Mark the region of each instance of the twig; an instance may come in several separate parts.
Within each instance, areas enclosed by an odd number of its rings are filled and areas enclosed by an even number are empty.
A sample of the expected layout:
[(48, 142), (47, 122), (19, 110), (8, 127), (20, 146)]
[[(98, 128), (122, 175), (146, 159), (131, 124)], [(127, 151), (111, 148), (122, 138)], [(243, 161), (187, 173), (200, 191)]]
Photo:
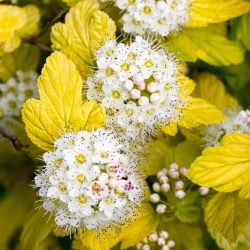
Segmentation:
[(46, 25), (40, 33), (36, 36), (31, 39), (23, 39), (23, 43), (24, 42), (35, 45), (41, 49), (42, 50), (48, 53), (52, 53), (53, 51), (53, 50), (45, 45), (44, 45), (40, 42), (36, 40), (41, 37), (49, 28), (51, 26), (55, 23), (57, 22), (68, 12), (69, 8), (68, 6), (66, 9), (62, 11), (54, 18), (49, 22)]
[(17, 151), (20, 151), (23, 146), (19, 140), (14, 136), (8, 134), (5, 130), (5, 129), (0, 126), (0, 134), (4, 137), (10, 140)]

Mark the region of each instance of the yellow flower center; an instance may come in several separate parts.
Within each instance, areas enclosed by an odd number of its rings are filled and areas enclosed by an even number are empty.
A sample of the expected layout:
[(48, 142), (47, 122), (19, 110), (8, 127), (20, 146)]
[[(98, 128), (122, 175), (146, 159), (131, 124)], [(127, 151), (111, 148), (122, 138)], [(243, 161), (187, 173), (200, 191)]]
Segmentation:
[(58, 168), (62, 165), (62, 159), (59, 158), (54, 161), (54, 165), (57, 169)]
[(153, 64), (152, 60), (147, 60), (144, 62), (144, 66), (148, 68), (152, 67), (153, 65)]
[(109, 56), (113, 55), (114, 51), (115, 50), (110, 49), (106, 51), (106, 55)]
[(130, 4), (134, 4), (136, 0), (128, 0), (129, 5)]
[(112, 97), (116, 99), (119, 99), (120, 97), (120, 93), (118, 91), (114, 90), (113, 92), (112, 90)]
[(78, 203), (82, 205), (86, 204), (87, 203), (87, 199), (85, 195), (81, 194), (83, 195), (78, 196)]
[(63, 182), (60, 182), (58, 185), (58, 187), (59, 191), (63, 193), (67, 191), (67, 187), (66, 186)]
[(29, 83), (30, 79), (30, 77), (26, 76), (28, 77), (24, 77), (23, 82), (25, 83)]
[(106, 70), (106, 75), (109, 76), (114, 74), (114, 70), (112, 68), (108, 67)]
[(77, 163), (80, 164), (82, 164), (86, 162), (86, 159), (84, 155), (82, 154), (78, 154), (75, 158)]
[(129, 108), (130, 109), (128, 109), (125, 111), (127, 116), (132, 116), (134, 114), (134, 110)]
[(177, 5), (176, 1), (173, 1), (172, 5), (171, 3), (171, 8), (174, 9), (175, 9)]
[(102, 151), (100, 154), (101, 158), (108, 158), (109, 154), (105, 151)]
[(11, 87), (8, 87), (7, 92), (10, 92), (15, 93), (15, 88)]
[(31, 90), (26, 90), (24, 93), (27, 98), (28, 98), (32, 97), (33, 93), (33, 91)]
[(114, 197), (110, 196), (109, 197), (105, 199), (105, 203), (107, 204), (111, 204), (113, 202), (113, 198)]
[(130, 52), (128, 55), (128, 58), (131, 60), (135, 60), (137, 56), (135, 53)]
[(92, 186), (92, 191), (96, 193), (100, 193), (102, 190), (100, 184), (99, 184), (95, 182)]
[(114, 116), (114, 112), (111, 108), (107, 108), (109, 109), (106, 109), (106, 114), (109, 116)]
[(161, 25), (165, 24), (166, 23), (166, 19), (165, 18), (161, 18), (163, 19), (158, 20), (158, 24)]
[(112, 166), (108, 167), (108, 169), (109, 172), (114, 172), (116, 168), (114, 167), (116, 166)]
[(152, 13), (150, 12), (152, 12), (150, 7), (148, 6), (144, 6), (143, 11), (143, 13), (147, 15), (150, 14)]
[(122, 70), (126, 72), (129, 71), (130, 67), (130, 65), (129, 64), (125, 62), (125, 64), (124, 62), (121, 66)]
[(239, 124), (234, 124), (232, 129), (235, 131), (239, 130), (241, 127), (241, 125)]
[(135, 19), (133, 19), (132, 23), (136, 26), (140, 26), (141, 25), (140, 21), (138, 21)]
[(86, 179), (86, 177), (82, 174), (78, 174), (80, 175), (77, 175), (76, 179), (79, 183), (83, 183)]
[(147, 112), (145, 112), (149, 115), (152, 115), (155, 111), (156, 110), (152, 108), (152, 109), (147, 110)]
[(102, 90), (103, 82), (99, 82), (95, 84), (94, 89), (98, 90)]
[(18, 106), (17, 105), (15, 101), (10, 101), (8, 102), (9, 108), (14, 109)]

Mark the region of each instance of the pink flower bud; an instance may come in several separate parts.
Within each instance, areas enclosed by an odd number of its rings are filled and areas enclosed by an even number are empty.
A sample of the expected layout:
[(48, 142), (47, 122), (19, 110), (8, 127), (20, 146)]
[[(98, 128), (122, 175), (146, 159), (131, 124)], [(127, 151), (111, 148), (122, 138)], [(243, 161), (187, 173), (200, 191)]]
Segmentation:
[(159, 233), (160, 237), (165, 238), (163, 239), (167, 239), (169, 236), (168, 232), (166, 231), (161, 230)]
[(155, 182), (152, 187), (153, 187), (153, 189), (155, 192), (159, 192), (161, 188), (160, 184), (157, 182)]
[(156, 208), (156, 212), (159, 214), (161, 214), (165, 213), (166, 209), (166, 205), (164, 204), (158, 204)]
[(108, 183), (109, 175), (106, 173), (101, 173), (98, 178), (98, 179), (101, 183), (106, 184)]
[(200, 187), (199, 190), (200, 194), (203, 195), (207, 195), (209, 192), (209, 188), (204, 187)]
[(162, 245), (162, 250), (169, 250), (170, 249), (168, 245), (164, 245), (163, 247)]
[(156, 203), (160, 201), (160, 196), (156, 193), (150, 195), (150, 200), (152, 203)]
[(159, 179), (160, 183), (163, 183), (161, 184), (166, 183), (168, 182), (168, 177), (166, 176), (161, 176)]
[(114, 178), (110, 178), (108, 183), (109, 187), (114, 188), (118, 185), (118, 180)]
[(137, 243), (136, 245), (136, 249), (138, 250), (142, 250), (141, 249), (143, 245), (142, 243)]
[[(163, 75), (161, 72), (157, 72), (153, 73), (153, 76), (154, 80), (159, 81), (162, 79)], [(157, 3), (158, 5), (160, 1), (158, 1)]]
[(131, 80), (127, 80), (124, 84), (125, 85), (123, 85), (126, 90), (131, 91), (133, 89), (134, 85), (134, 84)]
[(157, 239), (157, 242), (159, 246), (162, 246), (166, 244), (165, 239), (160, 237), (160, 238)]
[(135, 75), (133, 79), (135, 84), (137, 85), (143, 83), (144, 82), (144, 78), (142, 74), (139, 73)]
[(175, 246), (175, 242), (172, 240), (171, 240), (167, 242), (167, 245), (171, 248), (173, 248)]
[(183, 199), (186, 195), (184, 191), (183, 190), (179, 190), (175, 192), (175, 196), (179, 199)]
[(140, 106), (144, 106), (149, 104), (149, 100), (148, 97), (144, 96), (143, 96), (139, 98), (138, 102)]
[(174, 169), (170, 169), (168, 175), (169, 173), (169, 175), (172, 179), (176, 179), (179, 178), (179, 172), (178, 171)]
[(159, 94), (157, 93), (152, 93), (150, 97), (151, 104), (152, 103), (158, 103), (160, 100), (161, 99)]
[(180, 170), (180, 172), (183, 176), (187, 176), (186, 175), (188, 171), (188, 169), (184, 167), (183, 166)]
[(166, 175), (168, 171), (165, 167), (164, 169), (163, 169), (157, 173), (157, 177), (158, 179), (162, 176)]
[(142, 91), (143, 90), (145, 90), (146, 86), (145, 82), (142, 83), (138, 85), (138, 89)]
[(158, 238), (158, 236), (156, 232), (155, 232), (151, 234), (150, 234), (148, 238), (150, 242), (156, 242)]
[(184, 182), (182, 181), (177, 181), (175, 184), (176, 189), (179, 190), (183, 189), (184, 185)]
[(179, 168), (177, 163), (174, 163), (170, 164), (170, 169), (173, 169), (178, 170), (178, 168)]
[(155, 82), (152, 82), (147, 85), (147, 89), (149, 93), (153, 93), (157, 91), (157, 87)]
[(167, 7), (167, 5), (165, 1), (160, 0), (160, 2), (159, 0), (156, 4), (156, 9), (159, 11), (164, 11)]
[(134, 99), (139, 99), (141, 95), (141, 94), (140, 90), (136, 89), (132, 89), (130, 93), (131, 93), (131, 97)]
[(165, 183), (161, 185), (161, 190), (164, 192), (168, 192), (170, 189), (170, 185), (167, 183)]
[(141, 249), (142, 250), (150, 250), (150, 246), (148, 245), (143, 245)]

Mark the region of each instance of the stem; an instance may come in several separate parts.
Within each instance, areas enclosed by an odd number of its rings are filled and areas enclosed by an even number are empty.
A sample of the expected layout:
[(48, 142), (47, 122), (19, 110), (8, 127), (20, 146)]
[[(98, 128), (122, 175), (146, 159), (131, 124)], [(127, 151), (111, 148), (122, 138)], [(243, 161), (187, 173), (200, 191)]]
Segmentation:
[(18, 152), (19, 151), (20, 151), (23, 146), (19, 140), (14, 136), (8, 134), (5, 130), (5, 129), (0, 126), (0, 134), (4, 137), (10, 140), (12, 144)]

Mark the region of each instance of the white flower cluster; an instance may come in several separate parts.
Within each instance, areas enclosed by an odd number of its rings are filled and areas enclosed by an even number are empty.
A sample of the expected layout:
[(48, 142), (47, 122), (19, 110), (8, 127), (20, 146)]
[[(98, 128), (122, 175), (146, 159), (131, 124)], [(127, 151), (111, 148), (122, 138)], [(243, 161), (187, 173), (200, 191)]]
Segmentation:
[(144, 197), (142, 177), (138, 174), (137, 169), (138, 160), (135, 153), (125, 152), (122, 145), (114, 136), (112, 132), (102, 129), (92, 132), (81, 131), (74, 133), (68, 133), (54, 142), (55, 152), (47, 152), (43, 156), (46, 165), (35, 178), (35, 186), (39, 188), (38, 195), (42, 197), (44, 209), (55, 214), (55, 221), (58, 226), (64, 228), (67, 232), (71, 232), (78, 228), (83, 228), (98, 230), (104, 230), (113, 226), (119, 226), (133, 217), (137, 206), (140, 205)]
[(121, 43), (117, 44), (115, 40), (110, 40), (96, 52), (98, 69), (95, 71), (93, 76), (89, 76), (87, 80), (88, 89), (87, 94), (88, 99), (99, 101), (102, 105), (106, 115), (107, 127), (122, 132), (130, 137), (143, 141), (149, 136), (154, 135), (158, 128), (167, 125), (171, 121), (178, 121), (181, 114), (181, 110), (185, 103), (180, 97), (180, 92), (181, 84), (178, 80), (180, 64), (171, 54), (165, 52), (163, 49), (155, 47), (147, 41), (138, 36), (128, 45)]
[(231, 134), (237, 132), (245, 132), (250, 134), (250, 111), (248, 110), (244, 111), (244, 110), (239, 111), (239, 110), (226, 109), (224, 113), (225, 117), (226, 117), (226, 121), (220, 124), (211, 125), (203, 126), (200, 129), (200, 136), (202, 143), (203, 147), (219, 146), (222, 139), (224, 135)]
[(138, 250), (169, 250), (175, 246), (175, 242), (172, 240), (168, 240), (169, 236), (168, 232), (162, 230), (158, 232), (156, 231), (152, 233), (147, 237), (145, 238), (134, 247)]
[(36, 82), (38, 75), (36, 72), (27, 72), (17, 71), (16, 75), (18, 76), (15, 78), (11, 78), (5, 83), (0, 83), (0, 90), (1, 94), (0, 99), (0, 108), (2, 111), (4, 116), (20, 116), (20, 113), (23, 103), (30, 98), (37, 98), (38, 96), (38, 91)]
[(179, 31), (181, 26), (187, 26), (189, 18), (189, 13), (191, 2), (190, 0), (114, 0), (116, 6), (125, 12), (122, 18), (123, 22), (124, 22), (123, 27), (124, 32), (142, 35), (153, 32), (162, 36), (166, 36), (170, 33)]

